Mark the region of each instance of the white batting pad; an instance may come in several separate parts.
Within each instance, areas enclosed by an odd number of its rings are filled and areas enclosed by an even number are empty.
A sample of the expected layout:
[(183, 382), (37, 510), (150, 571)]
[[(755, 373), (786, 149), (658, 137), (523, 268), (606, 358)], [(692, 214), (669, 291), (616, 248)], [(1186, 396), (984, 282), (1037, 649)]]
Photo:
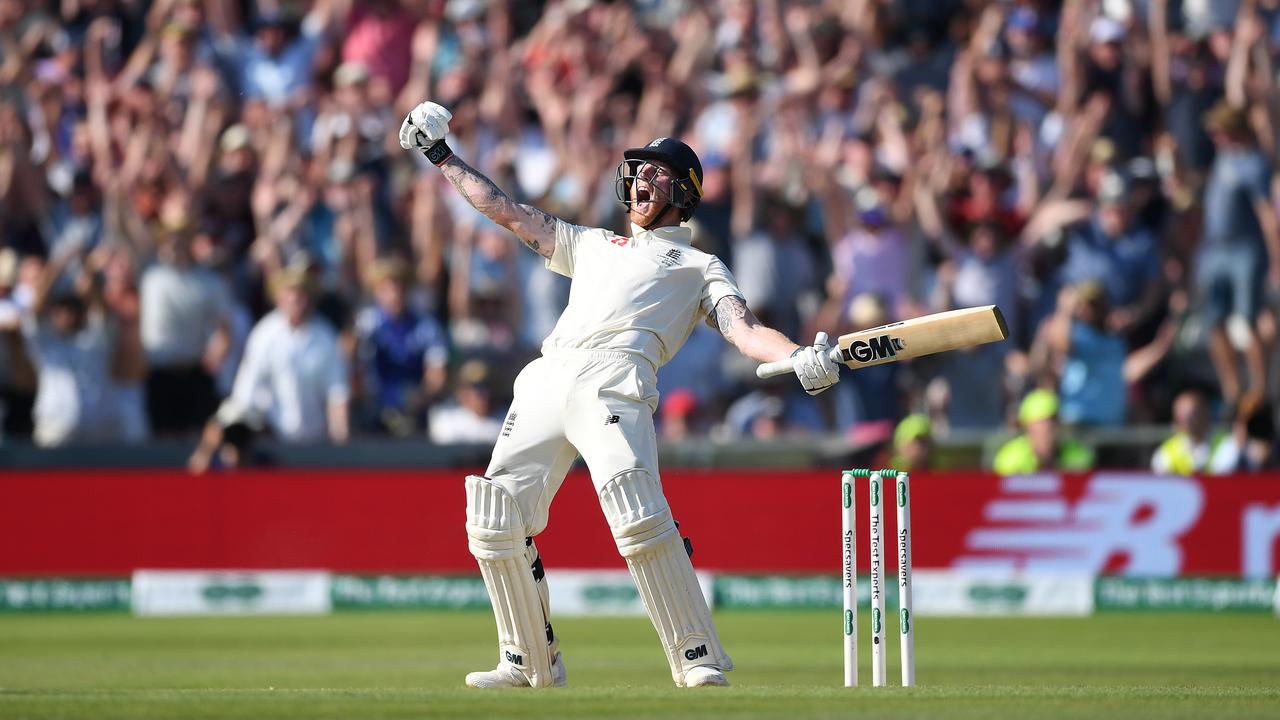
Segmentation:
[(620, 552), (626, 560), (647, 611), (663, 643), (676, 685), (684, 687), (686, 672), (699, 665), (712, 665), (726, 671), (733, 668), (732, 662), (720, 642), (710, 612), (658, 481), (646, 471), (637, 469), (620, 473), (605, 484), (600, 493), (601, 504)]
[(550, 627), (547, 621), (544, 600), (531, 569), (531, 553), (527, 551), (524, 524), (515, 501), (505, 489), (487, 478), (469, 475), (466, 479), (469, 548), (476, 558), (491, 601), (497, 626), (500, 661), (514, 665), (527, 677), (532, 687), (550, 687), (554, 683), (551, 667)]

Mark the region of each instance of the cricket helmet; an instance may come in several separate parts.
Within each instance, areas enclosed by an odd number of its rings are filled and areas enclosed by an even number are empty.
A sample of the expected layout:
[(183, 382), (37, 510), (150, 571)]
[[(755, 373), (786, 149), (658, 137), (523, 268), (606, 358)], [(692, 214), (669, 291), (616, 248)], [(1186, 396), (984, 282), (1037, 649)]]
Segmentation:
[[(669, 167), (673, 174), (670, 196), (667, 200), (668, 206), (679, 208), (682, 222), (690, 219), (702, 197), (703, 170), (697, 154), (685, 143), (674, 138), (660, 137), (641, 147), (624, 150), (624, 160), (618, 165), (615, 182), (615, 189), (618, 199), (629, 208), (631, 201), (630, 190), (639, 169), (646, 161), (658, 161)], [(665, 207), (659, 215), (666, 212)]]

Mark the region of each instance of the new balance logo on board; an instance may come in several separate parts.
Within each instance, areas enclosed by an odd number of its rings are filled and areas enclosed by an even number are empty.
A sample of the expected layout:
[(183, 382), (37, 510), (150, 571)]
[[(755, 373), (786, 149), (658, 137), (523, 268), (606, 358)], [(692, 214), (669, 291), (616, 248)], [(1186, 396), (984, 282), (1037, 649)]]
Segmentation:
[(620, 417), (617, 415), (610, 415), (605, 417), (604, 425), (616, 424), (620, 421)]

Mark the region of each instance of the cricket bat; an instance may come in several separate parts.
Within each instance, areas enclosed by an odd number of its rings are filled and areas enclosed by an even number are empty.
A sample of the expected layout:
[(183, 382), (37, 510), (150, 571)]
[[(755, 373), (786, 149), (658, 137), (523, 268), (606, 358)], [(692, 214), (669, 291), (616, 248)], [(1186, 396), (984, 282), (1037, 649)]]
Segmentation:
[[(840, 337), (831, 351), (831, 359), (854, 369), (914, 358), (1003, 340), (1007, 338), (1008, 332), (1006, 321), (997, 306), (991, 305), (937, 313), (847, 334)], [(793, 360), (789, 358), (760, 365), (755, 372), (759, 378), (766, 378), (793, 372)]]

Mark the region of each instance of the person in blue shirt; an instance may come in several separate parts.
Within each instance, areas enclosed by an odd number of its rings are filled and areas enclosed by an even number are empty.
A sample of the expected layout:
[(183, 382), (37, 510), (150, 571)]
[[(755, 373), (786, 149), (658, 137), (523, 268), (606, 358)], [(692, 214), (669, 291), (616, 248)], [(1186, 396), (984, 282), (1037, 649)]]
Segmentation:
[(1111, 306), (1104, 324), (1109, 329), (1125, 334), (1146, 321), (1159, 309), (1161, 300), (1160, 253), (1156, 237), (1147, 229), (1135, 222), (1133, 209), (1130, 205), (1131, 184), (1128, 178), (1118, 171), (1109, 171), (1100, 181), (1095, 208), (1089, 218), (1075, 226), (1068, 235), (1066, 259), (1058, 274), (1061, 287), (1093, 281), (1104, 285)]
[(1063, 303), (1049, 336), (1061, 358), (1061, 376), (1059, 392), (1061, 401), (1060, 418), (1067, 424), (1103, 425), (1122, 425), (1126, 419), (1127, 391), (1124, 370), (1127, 353), (1125, 339), (1105, 327), (1109, 300), (1105, 286), (1098, 281), (1088, 281), (1074, 287), (1074, 300)]
[(406, 436), (423, 428), (428, 404), (442, 392), (445, 386), (448, 349), (444, 332), (438, 322), (428, 314), (416, 312), (408, 306), (406, 295), (411, 273), (405, 263), (396, 258), (376, 261), (369, 274), (369, 285), (376, 302), (360, 312), (356, 322), (357, 348), (357, 373), (364, 387), (367, 417), (372, 425), (397, 436)]
[(253, 35), (225, 34), (215, 40), (214, 47), (222, 65), (230, 71), (244, 98), (263, 101), (272, 106), (283, 106), (308, 85), (312, 77), (313, 58), (325, 39), (329, 16), (321, 10), (329, 4), (322, 2), (301, 22), (296, 37), (292, 37), (295, 23), (280, 13), (261, 15), (254, 24)]
[[(1268, 282), (1273, 290), (1280, 290), (1280, 222), (1270, 201), (1271, 167), (1256, 145), (1244, 111), (1222, 102), (1205, 115), (1205, 123), (1217, 151), (1205, 188), (1204, 200), (1203, 237), (1196, 264), (1196, 281), (1207, 319), (1211, 323), (1210, 354), (1227, 404), (1252, 403), (1261, 400), (1266, 388), (1266, 356), (1257, 328)], [(1238, 369), (1238, 358), (1227, 332), (1229, 324), (1235, 326), (1234, 333), (1245, 360), (1249, 375), (1247, 384), (1242, 382)]]
[(1064, 424), (1075, 425), (1112, 426), (1123, 424), (1126, 418), (1128, 387), (1146, 377), (1170, 351), (1177, 336), (1178, 324), (1170, 319), (1161, 324), (1151, 342), (1131, 351), (1121, 334), (1107, 328), (1109, 301), (1105, 285), (1097, 281), (1087, 281), (1060, 291), (1056, 311), (1042, 326), (1031, 351), (1033, 373), (1047, 380), (1056, 376), (1061, 406), (1060, 417)]

